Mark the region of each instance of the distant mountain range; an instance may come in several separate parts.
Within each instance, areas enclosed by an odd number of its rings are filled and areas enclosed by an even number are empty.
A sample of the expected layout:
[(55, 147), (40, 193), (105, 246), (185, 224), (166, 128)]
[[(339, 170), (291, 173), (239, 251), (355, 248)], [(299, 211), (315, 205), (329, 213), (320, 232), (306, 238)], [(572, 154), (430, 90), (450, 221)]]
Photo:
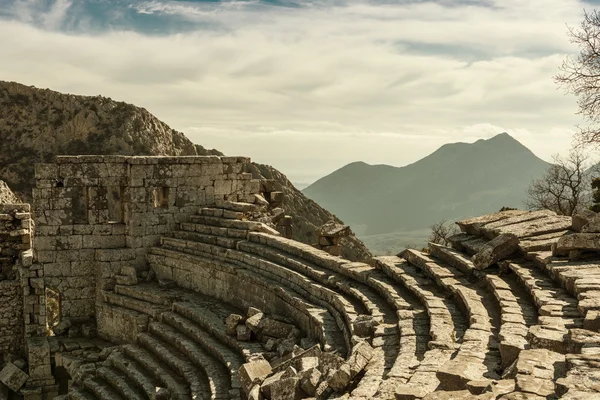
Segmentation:
[(522, 208), (528, 187), (534, 178), (539, 178), (550, 165), (536, 156), (526, 147), (505, 132), (487, 140), (479, 140), (474, 143), (454, 143), (444, 145), (428, 156), (412, 164), (402, 167), (383, 165), (370, 165), (363, 162), (355, 162), (347, 165), (314, 183), (303, 190), (304, 194), (335, 214), (349, 224), (360, 237), (410, 231), (423, 230), (441, 219), (452, 220), (497, 211), (504, 206)]

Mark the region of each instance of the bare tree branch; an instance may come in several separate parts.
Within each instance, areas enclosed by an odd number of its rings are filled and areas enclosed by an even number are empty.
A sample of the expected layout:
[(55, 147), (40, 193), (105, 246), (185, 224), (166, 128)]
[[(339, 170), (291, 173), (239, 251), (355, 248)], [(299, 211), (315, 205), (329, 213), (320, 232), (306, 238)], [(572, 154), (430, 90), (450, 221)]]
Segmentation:
[(435, 223), (430, 226), (431, 233), (428, 240), (429, 242), (447, 246), (449, 243), (447, 239), (458, 232), (456, 225), (450, 223), (443, 219)]
[(567, 157), (562, 158), (556, 154), (553, 158), (553, 162), (543, 177), (532, 182), (528, 190), (528, 197), (524, 204), (531, 210), (549, 209), (561, 215), (572, 215), (591, 204), (591, 191), (589, 186), (592, 171), (589, 167), (588, 159), (580, 147), (573, 148)]
[(577, 29), (568, 26), (568, 33), (571, 42), (579, 46), (580, 54), (574, 59), (568, 56), (559, 68), (561, 72), (554, 77), (555, 81), (569, 93), (575, 94), (578, 98), (579, 113), (588, 122), (588, 126), (584, 127), (578, 126), (579, 132), (577, 139), (578, 143), (582, 145), (591, 144), (600, 145), (600, 13), (595, 10), (590, 13), (586, 11), (582, 22)]

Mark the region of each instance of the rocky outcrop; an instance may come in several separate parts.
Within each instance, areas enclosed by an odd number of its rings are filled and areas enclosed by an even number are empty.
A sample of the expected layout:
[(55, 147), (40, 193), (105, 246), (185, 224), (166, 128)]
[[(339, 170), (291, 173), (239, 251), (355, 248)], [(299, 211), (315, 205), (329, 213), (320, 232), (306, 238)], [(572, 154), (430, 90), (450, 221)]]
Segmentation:
[(143, 108), (101, 96), (80, 96), (61, 93), (46, 89), (39, 89), (13, 82), (0, 82), (0, 133), (3, 139), (0, 145), (0, 175), (11, 188), (27, 199), (34, 184), (33, 169), (35, 162), (49, 162), (55, 155), (86, 154), (144, 155), (197, 155), (196, 147), (182, 133), (172, 129)]
[[(316, 244), (318, 240), (316, 232), (321, 226), (330, 221), (333, 221), (339, 224), (344, 224), (341, 220), (320, 206), (314, 201), (308, 198), (291, 183), (283, 173), (268, 165), (253, 163), (252, 170), (253, 177), (257, 179), (273, 179), (279, 184), (284, 195), (281, 206), (288, 215), (292, 216), (293, 222), (292, 239), (309, 244)], [(363, 243), (351, 232), (349, 235), (341, 238), (341, 256), (354, 261), (369, 261), (373, 256)]]

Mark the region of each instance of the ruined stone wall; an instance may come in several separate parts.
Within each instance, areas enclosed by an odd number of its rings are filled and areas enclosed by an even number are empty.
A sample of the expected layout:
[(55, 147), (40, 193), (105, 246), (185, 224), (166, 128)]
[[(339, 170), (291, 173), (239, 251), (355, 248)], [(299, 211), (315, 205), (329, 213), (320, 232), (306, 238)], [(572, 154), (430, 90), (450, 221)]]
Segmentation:
[(59, 292), (61, 300), (60, 308), (62, 317), (85, 319), (94, 315), (95, 302), (102, 289), (111, 289), (119, 278), (141, 273), (147, 268), (145, 258), (146, 249), (157, 244), (160, 236), (174, 229), (179, 222), (185, 221), (202, 206), (213, 205), (220, 200), (253, 201), (260, 188), (259, 182), (251, 179), (251, 174), (243, 172), (250, 159), (243, 157), (192, 156), (182, 157), (73, 156), (58, 156), (54, 164), (36, 164), (36, 187), (33, 192), (35, 218), (37, 223), (35, 253), (37, 261), (43, 264), (46, 286)]
[(39, 310), (38, 297), (30, 296), (29, 283), (29, 269), (22, 267), (31, 265), (30, 251), (31, 245), (32, 225), (29, 204), (18, 204), (16, 205), (0, 205), (0, 357), (10, 353), (22, 353), (24, 349), (24, 333), (29, 323), (33, 319), (29, 312), (34, 313), (34, 306)]

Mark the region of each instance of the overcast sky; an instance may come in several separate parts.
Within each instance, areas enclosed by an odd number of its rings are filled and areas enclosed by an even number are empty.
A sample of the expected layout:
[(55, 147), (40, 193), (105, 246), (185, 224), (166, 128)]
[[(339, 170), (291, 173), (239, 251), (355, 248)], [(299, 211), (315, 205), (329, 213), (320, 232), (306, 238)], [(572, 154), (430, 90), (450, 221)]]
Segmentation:
[(568, 149), (576, 124), (582, 122), (576, 114), (576, 99), (557, 87), (552, 79), (565, 57), (578, 51), (568, 40), (566, 27), (579, 25), (584, 9), (593, 10), (594, 3), (571, 0), (464, 0), (410, 1), (303, 0), (239, 1), (0, 0), (0, 79), (77, 94), (106, 96), (143, 107), (202, 146), (219, 149), (227, 154), (252, 156), (252, 160), (273, 165), (295, 182), (311, 182), (352, 161), (401, 166), (416, 161), (446, 142), (473, 141), (507, 131), (544, 159)]

